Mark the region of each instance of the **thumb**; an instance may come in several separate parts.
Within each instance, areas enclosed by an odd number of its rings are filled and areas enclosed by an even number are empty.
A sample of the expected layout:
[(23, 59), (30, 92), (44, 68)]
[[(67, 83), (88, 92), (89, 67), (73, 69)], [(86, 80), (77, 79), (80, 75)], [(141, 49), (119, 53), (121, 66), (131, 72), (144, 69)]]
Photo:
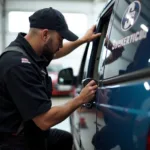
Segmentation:
[(101, 35), (101, 33), (97, 33), (93, 36), (98, 37), (102, 36)]

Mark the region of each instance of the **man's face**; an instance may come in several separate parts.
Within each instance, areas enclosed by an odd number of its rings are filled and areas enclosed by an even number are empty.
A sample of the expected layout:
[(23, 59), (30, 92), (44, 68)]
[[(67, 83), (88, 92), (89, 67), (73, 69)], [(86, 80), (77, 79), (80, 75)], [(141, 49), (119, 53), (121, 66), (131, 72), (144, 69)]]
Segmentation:
[(55, 31), (50, 32), (52, 31), (50, 31), (48, 34), (46, 42), (44, 43), (43, 50), (42, 49), (43, 54), (41, 55), (43, 55), (50, 61), (52, 60), (56, 52), (59, 51), (60, 48), (62, 48), (63, 44), (62, 45), (63, 40), (59, 33)]

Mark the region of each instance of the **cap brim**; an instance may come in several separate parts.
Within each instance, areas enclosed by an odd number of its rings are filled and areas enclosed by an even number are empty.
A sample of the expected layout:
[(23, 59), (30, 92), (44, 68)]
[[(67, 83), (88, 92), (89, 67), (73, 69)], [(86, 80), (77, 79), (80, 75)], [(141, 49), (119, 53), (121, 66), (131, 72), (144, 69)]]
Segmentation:
[(63, 31), (58, 32), (60, 33), (60, 34), (63, 38), (68, 40), (69, 41), (76, 41), (78, 38), (78, 36), (74, 34), (74, 33), (69, 30), (65, 30)]

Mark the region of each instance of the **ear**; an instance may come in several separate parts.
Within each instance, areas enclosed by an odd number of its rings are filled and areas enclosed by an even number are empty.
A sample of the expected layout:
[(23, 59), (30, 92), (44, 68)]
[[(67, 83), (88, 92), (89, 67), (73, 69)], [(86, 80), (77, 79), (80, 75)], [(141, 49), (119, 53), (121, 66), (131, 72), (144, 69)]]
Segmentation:
[(43, 29), (41, 33), (41, 37), (44, 42), (48, 42), (47, 41), (49, 38), (49, 30), (47, 29)]

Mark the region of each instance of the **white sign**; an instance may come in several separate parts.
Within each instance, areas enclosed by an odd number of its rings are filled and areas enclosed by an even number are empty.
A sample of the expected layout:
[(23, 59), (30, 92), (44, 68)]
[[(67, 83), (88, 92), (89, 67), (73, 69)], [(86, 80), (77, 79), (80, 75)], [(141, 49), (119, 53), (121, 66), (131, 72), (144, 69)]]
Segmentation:
[(124, 46), (138, 41), (146, 38), (147, 36), (147, 32), (143, 30), (139, 30), (141, 31), (137, 31), (137, 32), (130, 35), (126, 37), (124, 37), (124, 38), (117, 41), (113, 41), (113, 45), (112, 50), (119, 48)]
[(121, 29), (124, 31), (126, 31), (130, 29), (135, 23), (138, 18), (141, 11), (141, 3), (139, 1), (135, 1), (131, 3), (126, 10), (123, 16), (121, 23)]

